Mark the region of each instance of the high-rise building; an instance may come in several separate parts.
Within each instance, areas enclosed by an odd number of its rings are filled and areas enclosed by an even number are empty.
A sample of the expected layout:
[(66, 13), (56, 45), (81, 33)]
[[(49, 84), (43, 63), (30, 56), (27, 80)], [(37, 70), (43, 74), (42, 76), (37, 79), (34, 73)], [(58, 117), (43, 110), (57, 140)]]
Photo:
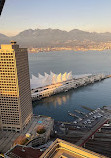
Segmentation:
[(32, 115), (32, 106), (31, 97), (30, 86), (29, 73), (28, 56), (27, 49), (25, 48), (19, 48), (19, 45), (16, 44), (16, 42), (12, 41), (11, 44), (7, 45), (3, 44), (2, 46), (1, 44), (0, 55), (0, 113), (1, 119), (0, 125), (2, 130), (17, 131), (22, 131), (31, 119)]

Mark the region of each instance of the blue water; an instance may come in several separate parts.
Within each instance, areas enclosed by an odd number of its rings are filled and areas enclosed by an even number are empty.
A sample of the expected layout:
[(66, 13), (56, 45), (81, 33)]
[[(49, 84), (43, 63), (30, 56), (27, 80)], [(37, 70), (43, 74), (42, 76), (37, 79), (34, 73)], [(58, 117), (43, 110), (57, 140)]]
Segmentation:
[[(63, 121), (72, 121), (76, 118), (74, 118), (68, 115), (68, 111), (69, 111), (78, 115), (74, 110), (77, 109), (86, 113), (89, 111), (85, 109), (81, 106), (91, 107), (89, 108), (95, 109), (99, 107), (105, 106), (110, 106), (111, 104), (111, 80), (110, 78), (103, 81), (80, 88), (76, 90), (72, 90), (66, 93), (62, 93), (33, 103), (33, 113), (36, 114), (40, 114), (48, 116), (50, 116), (56, 120)], [(33, 54), (29, 53), (29, 61), (30, 75), (33, 74), (36, 76), (39, 73), (43, 74), (45, 72), (49, 73), (51, 71), (55, 73), (62, 73), (72, 71), (73, 74), (97, 73), (100, 73), (111, 74), (111, 51), (103, 51), (99, 52), (95, 51), (82, 52), (66, 51), (60, 51), (58, 52), (52, 52)]]

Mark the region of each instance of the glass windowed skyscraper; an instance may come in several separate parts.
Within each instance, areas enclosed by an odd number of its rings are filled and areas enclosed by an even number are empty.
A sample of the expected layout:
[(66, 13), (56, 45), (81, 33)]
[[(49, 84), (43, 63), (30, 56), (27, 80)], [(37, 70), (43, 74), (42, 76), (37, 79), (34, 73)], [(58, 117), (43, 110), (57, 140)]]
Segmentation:
[(1, 44), (0, 55), (0, 117), (1, 115), (0, 122), (0, 127), (2, 130), (21, 131), (22, 131), (31, 119), (32, 115), (32, 105), (30, 88), (29, 69), (28, 60), (28, 56), (27, 49), (25, 48), (19, 48), (19, 45), (16, 44), (16, 42), (12, 41), (11, 44), (7, 45), (3, 44), (2, 46)]

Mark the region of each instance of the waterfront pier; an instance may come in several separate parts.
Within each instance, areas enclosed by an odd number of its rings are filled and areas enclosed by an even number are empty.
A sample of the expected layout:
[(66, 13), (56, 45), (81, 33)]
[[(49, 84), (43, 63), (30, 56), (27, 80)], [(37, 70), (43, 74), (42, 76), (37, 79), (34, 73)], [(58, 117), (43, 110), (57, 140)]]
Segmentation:
[[(55, 82), (55, 80), (50, 84), (49, 80), (49, 76), (46, 75), (48, 79), (47, 80), (46, 86), (36, 87), (36, 84), (35, 84), (38, 80), (38, 79), (35, 78), (37, 77), (33, 77), (33, 79), (31, 81), (34, 88), (34, 83), (35, 85), (35, 88), (32, 89), (31, 92), (32, 101), (37, 100), (42, 100), (40, 99), (44, 98), (60, 93), (66, 92), (72, 89), (76, 89), (80, 87), (87, 86), (85, 85), (93, 84), (93, 83), (98, 81), (98, 82), (107, 78), (107, 76), (103, 74), (93, 75), (89, 74), (91, 75), (86, 74), (88, 75), (80, 75), (77, 77), (73, 76), (72, 77), (70, 73), (70, 78), (68, 80), (62, 81), (61, 78), (61, 74), (60, 74), (57, 76), (58, 82)], [(54, 76), (53, 75), (52, 80), (55, 76), (55, 73)], [(43, 78), (41, 75), (39, 78)], [(45, 78), (44, 80), (46, 80)]]

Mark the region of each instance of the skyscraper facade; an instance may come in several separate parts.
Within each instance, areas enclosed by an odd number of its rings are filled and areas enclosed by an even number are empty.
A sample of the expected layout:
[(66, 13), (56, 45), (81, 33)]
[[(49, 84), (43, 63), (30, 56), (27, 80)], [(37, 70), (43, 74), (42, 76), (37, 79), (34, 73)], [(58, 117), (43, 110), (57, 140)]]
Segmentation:
[(0, 115), (1, 117), (0, 122), (0, 126), (2, 130), (17, 131), (22, 131), (31, 119), (32, 115), (32, 105), (30, 87), (29, 73), (28, 56), (27, 49), (25, 48), (19, 48), (19, 45), (16, 44), (16, 42), (12, 41), (11, 44), (7, 45), (1, 45), (0, 54)]

